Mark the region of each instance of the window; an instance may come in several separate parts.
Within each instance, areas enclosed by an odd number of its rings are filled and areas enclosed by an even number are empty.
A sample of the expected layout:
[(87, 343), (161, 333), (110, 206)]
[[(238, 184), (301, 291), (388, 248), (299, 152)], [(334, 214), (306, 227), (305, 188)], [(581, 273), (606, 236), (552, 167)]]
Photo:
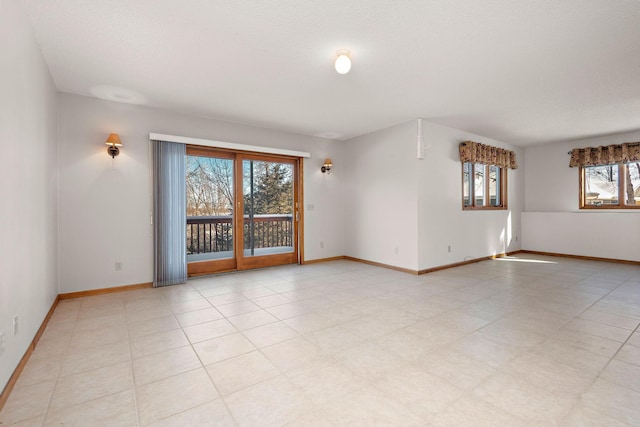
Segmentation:
[(507, 209), (506, 190), (506, 168), (493, 165), (488, 165), (477, 163), (463, 162), (463, 209), (467, 210), (486, 209)]
[(596, 166), (584, 166), (580, 168), (580, 209), (612, 209), (621, 208), (625, 209), (640, 208), (640, 162)]
[(492, 210), (507, 209), (507, 168), (517, 169), (516, 154), (512, 151), (471, 141), (464, 141), (459, 144), (459, 152), (463, 175), (463, 210)]

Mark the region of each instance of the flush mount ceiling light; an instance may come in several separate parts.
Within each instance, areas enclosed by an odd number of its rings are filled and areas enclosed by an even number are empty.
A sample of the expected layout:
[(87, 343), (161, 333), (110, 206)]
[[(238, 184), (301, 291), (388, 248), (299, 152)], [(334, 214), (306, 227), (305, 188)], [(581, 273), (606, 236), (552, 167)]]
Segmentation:
[(345, 74), (349, 72), (351, 68), (351, 63), (350, 52), (347, 50), (340, 50), (336, 52), (335, 67), (336, 71), (340, 74)]
[(114, 86), (101, 85), (97, 86), (90, 87), (90, 92), (95, 96), (102, 99), (124, 103), (133, 104), (142, 104), (146, 103), (146, 98), (141, 94), (131, 90)]

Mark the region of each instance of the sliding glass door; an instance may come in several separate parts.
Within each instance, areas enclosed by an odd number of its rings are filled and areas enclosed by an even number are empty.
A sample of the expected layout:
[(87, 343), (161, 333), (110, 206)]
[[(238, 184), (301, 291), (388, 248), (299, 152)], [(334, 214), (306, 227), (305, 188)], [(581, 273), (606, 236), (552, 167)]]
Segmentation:
[(298, 175), (299, 159), (227, 152), (200, 147), (188, 146), (186, 159), (187, 205), (187, 240), (186, 244), (188, 271), (190, 276), (240, 269), (246, 269), (298, 262)]
[(189, 275), (205, 274), (216, 271), (232, 270), (236, 268), (234, 233), (235, 165), (235, 156), (229, 153), (219, 152), (198, 148), (188, 147), (186, 161), (187, 226), (187, 240), (186, 244), (188, 272)]
[(242, 229), (243, 239), (243, 248), (240, 259), (241, 268), (252, 268), (278, 264), (291, 263), (297, 261), (297, 236), (296, 227), (297, 221), (296, 214), (297, 210), (296, 185), (296, 161), (292, 160), (267, 158), (259, 156), (242, 156), (242, 203), (244, 216)]

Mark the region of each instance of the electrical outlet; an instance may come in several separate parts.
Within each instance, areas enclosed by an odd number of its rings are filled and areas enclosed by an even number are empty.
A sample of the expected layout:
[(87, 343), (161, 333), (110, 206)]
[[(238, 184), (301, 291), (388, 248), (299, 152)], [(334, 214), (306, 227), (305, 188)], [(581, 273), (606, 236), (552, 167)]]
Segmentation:
[(449, 244), (448, 248), (448, 252), (451, 253), (452, 248)]
[(395, 255), (399, 254), (399, 249), (400, 248), (396, 247), (394, 249), (394, 254), (397, 254)]
[(122, 269), (122, 262), (120, 261), (116, 261), (115, 264), (115, 271), (121, 271)]
[(324, 248), (324, 243), (322, 240), (320, 243), (320, 248)]
[(516, 234), (515, 239), (515, 241), (518, 242), (518, 237)]
[(5, 333), (3, 330), (1, 333), (0, 331), (0, 355), (3, 354), (4, 351), (6, 346)]
[(13, 319), (13, 334), (14, 336), (17, 335), (19, 327), (19, 318), (16, 314)]

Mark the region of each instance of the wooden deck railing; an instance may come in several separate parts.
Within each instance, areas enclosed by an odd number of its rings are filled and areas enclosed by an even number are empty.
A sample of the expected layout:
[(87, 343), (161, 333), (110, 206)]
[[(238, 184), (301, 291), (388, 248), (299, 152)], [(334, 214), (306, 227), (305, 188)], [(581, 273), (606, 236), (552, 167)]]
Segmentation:
[[(233, 251), (233, 225), (231, 216), (196, 216), (187, 218), (187, 235), (186, 244), (187, 254)], [(292, 246), (292, 235), (293, 217), (289, 214), (275, 214), (273, 215), (254, 215), (253, 220), (253, 227), (249, 215), (244, 215), (244, 249), (288, 246)], [(253, 241), (251, 237), (251, 232), (253, 228)]]

